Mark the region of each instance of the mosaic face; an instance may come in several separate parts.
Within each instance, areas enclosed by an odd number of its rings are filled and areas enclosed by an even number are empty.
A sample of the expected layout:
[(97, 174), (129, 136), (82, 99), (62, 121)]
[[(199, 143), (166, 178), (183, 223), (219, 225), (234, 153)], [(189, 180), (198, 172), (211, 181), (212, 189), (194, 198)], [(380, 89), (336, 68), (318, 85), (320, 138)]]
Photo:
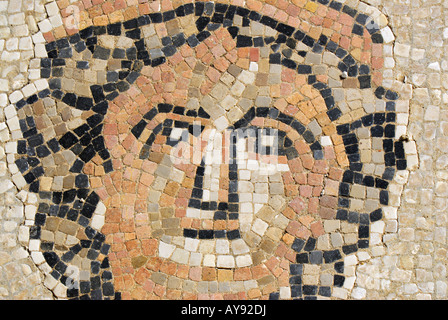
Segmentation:
[(208, 2), (186, 4), (169, 11), (144, 15), (128, 21), (84, 29), (74, 35), (46, 44), (48, 58), (41, 59), (41, 77), (48, 80), (48, 88), (16, 104), (24, 137), (18, 143), (16, 164), (28, 185), (29, 191), (38, 194), (39, 201), (34, 224), (30, 229), (30, 245), (38, 248), (55, 283), (65, 285), (68, 298), (200, 299), (220, 292), (224, 298), (312, 299), (317, 297), (331, 297), (333, 288), (345, 286), (344, 257), (370, 246), (372, 224), (383, 219), (382, 208), (389, 203), (388, 187), (397, 170), (406, 170), (404, 146), (397, 132), (396, 92), (381, 87), (381, 70), (382, 38), (380, 30), (368, 16), (338, 2), (318, 1), (306, 15), (311, 22), (317, 19), (333, 32), (316, 33), (315, 29), (304, 30), (269, 16), (237, 6)]

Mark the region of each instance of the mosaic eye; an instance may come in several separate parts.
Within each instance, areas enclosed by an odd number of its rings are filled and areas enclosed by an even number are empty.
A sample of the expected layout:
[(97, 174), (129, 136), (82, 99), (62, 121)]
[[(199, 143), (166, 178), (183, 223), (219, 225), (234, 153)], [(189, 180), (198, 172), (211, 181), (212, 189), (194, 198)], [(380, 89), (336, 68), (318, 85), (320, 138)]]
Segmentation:
[[(38, 195), (39, 204), (29, 237), (47, 264), (51, 277), (62, 284), (68, 298), (131, 298), (138, 291), (141, 297), (188, 298), (192, 290), (197, 295), (215, 293), (216, 280), (226, 283), (220, 292), (230, 297), (285, 299), (306, 299), (337, 297), (349, 283), (343, 264), (356, 253), (380, 242), (379, 224), (390, 201), (388, 189), (398, 171), (407, 169), (406, 141), (399, 139), (404, 129), (398, 106), (401, 100), (398, 92), (383, 86), (380, 70), (369, 58), (383, 52), (383, 36), (379, 27), (366, 14), (335, 1), (316, 1), (302, 8), (312, 25), (321, 20), (323, 12), (327, 23), (337, 18), (343, 30), (298, 27), (297, 18), (282, 11), (275, 15), (234, 5), (198, 2), (182, 5), (172, 10), (144, 14), (136, 18), (99, 27), (88, 27), (71, 36), (46, 44), (48, 58), (41, 59), (41, 77), (48, 79), (49, 87), (15, 104), (16, 109), (29, 116), (18, 121), (23, 138), (18, 141), (15, 163), (30, 191)], [(191, 289), (173, 293), (185, 284), (180, 272), (189, 273)], [(164, 287), (163, 292), (154, 292), (154, 286)]]

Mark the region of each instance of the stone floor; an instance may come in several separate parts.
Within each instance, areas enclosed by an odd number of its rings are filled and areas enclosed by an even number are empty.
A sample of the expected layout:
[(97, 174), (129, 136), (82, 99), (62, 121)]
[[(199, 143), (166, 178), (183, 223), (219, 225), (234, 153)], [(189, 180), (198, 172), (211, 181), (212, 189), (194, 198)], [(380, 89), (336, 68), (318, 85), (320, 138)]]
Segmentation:
[(447, 184), (448, 86), (448, 1), (269, 0), (175, 1), (128, 0), (16, 0), (0, 2), (0, 120), (0, 297), (4, 299), (56, 299), (223, 300), (370, 299), (443, 300), (447, 298)]

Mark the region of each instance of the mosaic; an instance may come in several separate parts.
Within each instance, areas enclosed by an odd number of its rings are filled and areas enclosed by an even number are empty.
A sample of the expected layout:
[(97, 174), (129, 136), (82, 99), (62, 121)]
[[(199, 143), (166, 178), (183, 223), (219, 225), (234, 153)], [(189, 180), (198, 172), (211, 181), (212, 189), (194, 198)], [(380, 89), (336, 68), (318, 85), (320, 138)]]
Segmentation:
[(339, 288), (354, 286), (353, 253), (380, 244), (390, 198), (390, 185), (397, 173), (407, 169), (406, 142), (407, 109), (398, 92), (383, 85), (387, 30), (377, 25), (369, 15), (337, 1), (321, 0), (288, 2), (282, 9), (256, 2), (250, 6), (205, 2), (186, 3), (159, 11), (139, 13), (130, 19), (82, 28), (79, 32), (56, 39), (47, 34), (46, 55), (34, 67), (40, 71), (40, 85), (12, 105), (18, 116), (16, 126), (21, 136), (14, 145), (17, 174), (23, 176), (23, 188), (37, 201), (25, 207), (32, 260), (48, 275), (44, 283), (58, 296), (74, 299), (309, 299), (332, 298)]

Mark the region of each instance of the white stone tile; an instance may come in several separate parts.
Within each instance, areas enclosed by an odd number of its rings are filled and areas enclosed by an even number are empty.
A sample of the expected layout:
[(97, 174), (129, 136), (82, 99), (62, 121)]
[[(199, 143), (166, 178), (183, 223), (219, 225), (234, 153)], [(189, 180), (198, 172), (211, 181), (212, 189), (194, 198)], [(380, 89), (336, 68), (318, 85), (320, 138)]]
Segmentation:
[(94, 215), (92, 219), (91, 224), (92, 228), (93, 228), (97, 230), (101, 230), (105, 222), (105, 216), (101, 215)]
[(235, 266), (235, 260), (233, 256), (229, 255), (218, 255), (217, 258), (217, 267), (222, 268), (234, 268)]
[(47, 4), (46, 3), (45, 8), (47, 12), (48, 16), (51, 16), (59, 14), (59, 8), (56, 2), (51, 2)]
[(197, 251), (199, 245), (199, 241), (198, 239), (186, 238), (185, 239), (185, 243), (184, 248), (185, 250), (194, 252)]
[(52, 30), (53, 28), (51, 22), (47, 19), (45, 19), (38, 23), (38, 26), (40, 30), (42, 33), (46, 33)]
[(237, 267), (241, 268), (244, 267), (248, 267), (253, 265), (253, 262), (251, 257), (248, 253), (247, 255), (240, 255), (236, 257), (236, 263)]
[(171, 245), (166, 243), (162, 241), (160, 241), (159, 244), (159, 257), (165, 258), (169, 258), (176, 248), (174, 245)]
[(239, 80), (243, 83), (247, 85), (254, 83), (255, 79), (255, 74), (252, 72), (245, 70), (243, 70), (238, 77), (238, 81)]
[(51, 275), (47, 275), (45, 278), (44, 283), (45, 286), (51, 290), (54, 289), (59, 282), (53, 277)]
[[(18, 234), (18, 239), (21, 244), (25, 245), (28, 243), (30, 238), (29, 233), (29, 227), (23, 225), (19, 227)], [(33, 220), (33, 224), (34, 226), (34, 222)]]
[(66, 298), (67, 296), (67, 288), (62, 284), (60, 283), (59, 282), (53, 290), (53, 292), (57, 297), (62, 298)]
[(36, 239), (32, 239), (29, 241), (29, 245), (28, 247), (30, 251), (39, 251), (40, 249), (40, 245), (41, 241)]
[(197, 252), (191, 252), (190, 255), (189, 265), (192, 266), (200, 266), (202, 262), (202, 254)]
[(290, 299), (291, 297), (291, 291), (290, 287), (280, 287), (280, 299)]
[(33, 84), (29, 84), (22, 88), (22, 92), (26, 98), (32, 95), (37, 93), (37, 90), (35, 85)]
[(253, 225), (252, 230), (257, 234), (261, 236), (263, 236), (267, 229), (269, 225), (265, 222), (260, 219), (256, 219)]
[(45, 259), (42, 253), (43, 252), (32, 252), (31, 255), (32, 260), (33, 260), (36, 265), (39, 265), (45, 262)]
[(200, 209), (192, 208), (187, 208), (186, 212), (186, 216), (190, 218), (199, 218), (201, 214), (201, 210)]
[(256, 72), (258, 71), (258, 63), (253, 61), (251, 63), (250, 61), (249, 70), (249, 71)]
[(347, 290), (343, 288), (333, 287), (333, 289), (332, 296), (337, 298), (344, 299), (344, 300), (347, 299), (348, 293), (348, 291)]
[(33, 48), (33, 43), (31, 37), (22, 37), (24, 38), (20, 38), (19, 43), (19, 49), (22, 50), (32, 50)]
[(383, 38), (384, 43), (388, 44), (395, 40), (395, 39), (394, 35), (389, 27), (384, 27), (386, 28), (381, 29), (381, 31), (380, 31)]
[(8, 20), (9, 24), (14, 25), (20, 25), (24, 23), (25, 21), (25, 13), (21, 12), (13, 14), (12, 14), (8, 16)]
[(189, 256), (190, 254), (189, 252), (185, 250), (180, 248), (176, 248), (172, 254), (171, 259), (172, 260), (175, 262), (182, 264), (187, 264), (189, 260)]
[(62, 26), (63, 22), (62, 23), (62, 19), (60, 15), (49, 16), (49, 20), (53, 28), (56, 28)]
[(238, 255), (244, 254), (249, 252), (250, 250), (248, 246), (244, 240), (242, 239), (238, 239), (236, 240), (232, 240), (231, 243), (232, 250), (233, 254)]
[(366, 289), (358, 287), (357, 287), (353, 289), (351, 295), (352, 297), (359, 300), (365, 298), (366, 296)]
[(233, 86), (232, 86), (230, 91), (233, 95), (237, 97), (241, 96), (246, 87), (245, 86), (242, 82), (238, 81), (237, 80)]
[(410, 51), (411, 47), (409, 45), (398, 43), (396, 41), (394, 48), (394, 52), (397, 56), (404, 57), (406, 58), (410, 56)]
[[(229, 240), (221, 239), (217, 239), (216, 242), (216, 253), (221, 254), (228, 254), (230, 250)], [(219, 259), (218, 260), (219, 262)]]
[(37, 207), (33, 205), (26, 205), (25, 208), (25, 218), (31, 220), (33, 220), (37, 211)]
[(215, 267), (216, 265), (216, 256), (211, 254), (206, 254), (205, 256), (204, 254), (203, 264), (204, 266), (209, 267)]
[(220, 104), (225, 110), (229, 110), (237, 104), (238, 100), (231, 96), (232, 95), (227, 95), (220, 103)]

